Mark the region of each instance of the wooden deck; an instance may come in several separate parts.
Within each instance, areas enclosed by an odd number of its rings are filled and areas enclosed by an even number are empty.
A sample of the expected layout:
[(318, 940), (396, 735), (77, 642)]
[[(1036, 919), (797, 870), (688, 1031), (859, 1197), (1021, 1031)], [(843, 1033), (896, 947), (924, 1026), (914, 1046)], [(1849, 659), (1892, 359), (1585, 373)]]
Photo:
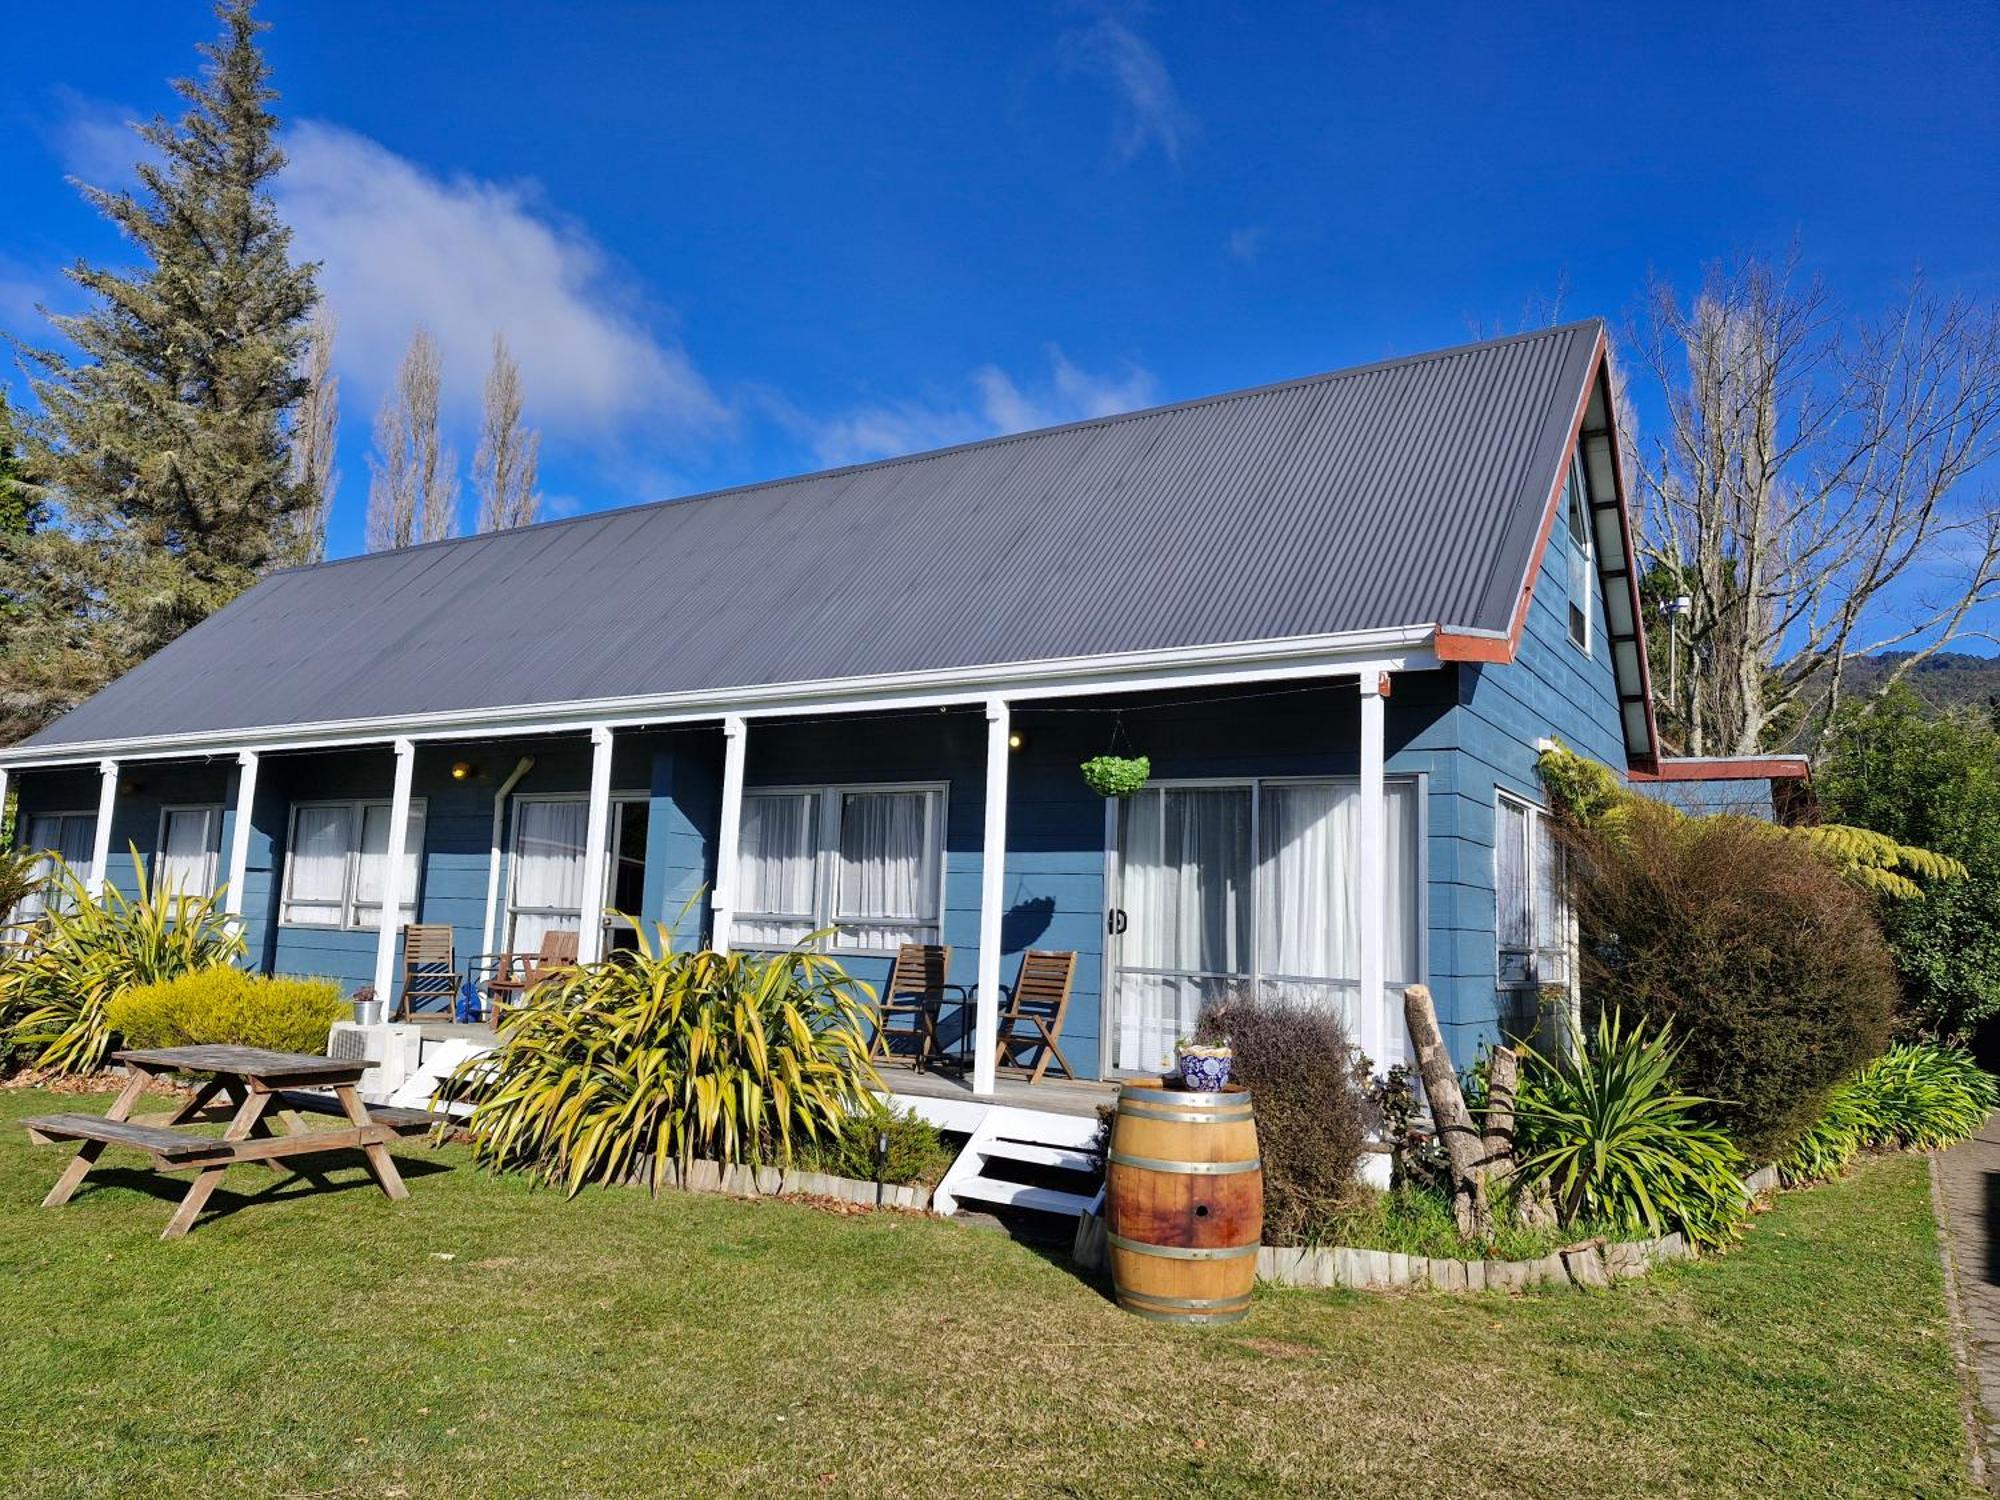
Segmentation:
[(1094, 1116), (1100, 1107), (1115, 1103), (1119, 1087), (1115, 1083), (1046, 1079), (1038, 1084), (1004, 1076), (997, 1079), (991, 1094), (975, 1094), (969, 1078), (942, 1071), (917, 1072), (905, 1067), (886, 1066), (878, 1068), (887, 1091), (898, 1096), (1005, 1105), (1009, 1107), (1078, 1116)]

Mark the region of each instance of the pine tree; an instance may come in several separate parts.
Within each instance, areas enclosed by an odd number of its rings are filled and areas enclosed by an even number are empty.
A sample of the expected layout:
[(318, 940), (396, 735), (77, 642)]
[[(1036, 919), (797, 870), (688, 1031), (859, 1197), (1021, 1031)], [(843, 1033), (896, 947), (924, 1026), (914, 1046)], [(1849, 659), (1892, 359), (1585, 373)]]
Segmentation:
[(50, 319), (77, 353), (28, 351), (39, 411), (26, 428), (26, 457), (58, 521), (4, 548), (0, 586), (33, 615), (0, 646), (0, 710), (16, 733), (60, 713), (227, 602), (281, 555), (310, 499), (290, 480), (285, 417), (305, 390), (297, 366), (315, 293), (315, 266), (296, 264), (268, 188), (284, 163), (251, 0), (230, 0), (217, 9), (222, 36), (199, 49), (206, 62), (200, 78), (175, 83), (189, 107), (177, 123), (161, 117), (138, 129), (152, 156), (138, 166), (139, 191), (81, 190), (145, 257), (145, 267), (124, 272), (79, 262), (67, 274), (95, 299), (90, 311)]
[(384, 399), (375, 422), (375, 450), (370, 456), (371, 477), (366, 542), (370, 551), (388, 550), (456, 535), (459, 482), (454, 451), (442, 441), (440, 430), (441, 355), (435, 336), (421, 327), (414, 335), (397, 372), (395, 385)]
[[(35, 530), (41, 515), (41, 507), (26, 477), (25, 468), (19, 452), (18, 430), (4, 392), (0, 392), (0, 537), (9, 538), (25, 537)], [(0, 611), (6, 608), (5, 600), (0, 598)]]
[(540, 433), (522, 426), (522, 402), (519, 365), (512, 357), (503, 334), (496, 333), (493, 344), (493, 360), (485, 384), (481, 442), (474, 458), (474, 478), (481, 497), (479, 531), (488, 532), (530, 525), (536, 518), (541, 500), (537, 490)]

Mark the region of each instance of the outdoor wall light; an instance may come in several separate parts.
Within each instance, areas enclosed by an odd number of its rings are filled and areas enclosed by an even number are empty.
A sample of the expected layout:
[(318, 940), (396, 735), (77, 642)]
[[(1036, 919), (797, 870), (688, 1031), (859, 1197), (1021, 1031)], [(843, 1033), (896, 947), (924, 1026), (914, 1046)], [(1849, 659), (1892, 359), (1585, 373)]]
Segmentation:
[(452, 765), (450, 774), (454, 781), (464, 782), (473, 778), (476, 773), (476, 768), (472, 763), (465, 761), (459, 761)]
[(1010, 750), (1018, 751), (1024, 748), (1026, 743), (1026, 737), (1021, 731), (1015, 730), (1009, 733), (1008, 742)]

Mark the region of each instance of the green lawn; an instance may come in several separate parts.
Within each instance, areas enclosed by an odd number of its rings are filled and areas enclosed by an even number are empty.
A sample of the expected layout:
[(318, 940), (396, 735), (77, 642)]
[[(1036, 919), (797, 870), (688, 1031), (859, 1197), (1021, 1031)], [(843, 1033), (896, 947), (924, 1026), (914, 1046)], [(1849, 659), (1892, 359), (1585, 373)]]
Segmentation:
[[(1923, 1160), (1883, 1160), (1838, 1186), (1785, 1197), (1731, 1257), (1602, 1294), (1394, 1298), (1296, 1290), (1261, 1294), (1249, 1320), (1228, 1330), (1169, 1329), (1120, 1314), (1095, 1285), (998, 1233), (900, 1215), (840, 1217), (790, 1205), (599, 1190), (574, 1201), (474, 1173), (458, 1150), (399, 1149), (413, 1198), (390, 1205), (353, 1164), (334, 1174), (347, 1191), (230, 1197), (183, 1242), (160, 1243), (169, 1192), (136, 1172), (101, 1174), (64, 1210), (37, 1208), (68, 1150), (30, 1147), (12, 1120), (52, 1107), (101, 1110), (107, 1101), (0, 1092), (0, 1495), (596, 1496), (693, 1494), (1312, 1495), (1970, 1494)], [(226, 1187), (270, 1194), (277, 1177), (238, 1167)]]

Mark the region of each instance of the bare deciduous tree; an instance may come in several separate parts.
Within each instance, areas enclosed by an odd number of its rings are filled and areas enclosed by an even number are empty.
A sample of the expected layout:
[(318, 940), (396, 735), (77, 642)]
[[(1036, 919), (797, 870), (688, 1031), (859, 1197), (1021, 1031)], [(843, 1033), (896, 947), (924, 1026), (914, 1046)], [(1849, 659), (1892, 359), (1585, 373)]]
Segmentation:
[(441, 440), (440, 425), (441, 357), (436, 339), (426, 328), (415, 332), (399, 368), (395, 387), (385, 399), (375, 421), (375, 452), (370, 456), (371, 478), (367, 528), (368, 550), (381, 551), (444, 538), (456, 534), (459, 483), (454, 452)]
[(523, 427), (519, 366), (509, 351), (504, 335), (496, 333), (493, 344), (493, 359), (484, 387), (482, 435), (474, 460), (474, 482), (480, 496), (479, 530), (483, 532), (511, 529), (533, 523), (541, 504), (537, 488), (540, 433)]
[(1841, 703), (1844, 667), (1858, 656), (1899, 647), (1910, 651), (1888, 682), (1956, 639), (1982, 635), (1981, 607), (2000, 599), (2000, 503), (1976, 483), (2000, 442), (2000, 317), (1990, 303), (1932, 294), (1918, 281), (1892, 314), (1873, 324), (1850, 324), (1818, 283), (1800, 284), (1795, 259), (1777, 267), (1754, 259), (1710, 272), (1699, 295), (1685, 308), (1668, 288), (1655, 287), (1648, 328), (1636, 339), (1643, 363), (1667, 397), (1668, 424), (1640, 467), (1647, 562), (1691, 607), (1679, 624), (1678, 701), (1664, 705), (1664, 727), (1692, 754), (1746, 754), (1773, 747), (1829, 720)]
[(316, 310), (309, 330), (303, 365), (307, 384), (290, 431), (290, 480), (310, 497), (308, 505), (296, 514), (293, 532), (281, 556), (289, 566), (313, 565), (325, 560), (328, 523), (339, 477), (336, 461), (338, 422), (338, 377), (331, 368), (336, 321), (323, 301)]

